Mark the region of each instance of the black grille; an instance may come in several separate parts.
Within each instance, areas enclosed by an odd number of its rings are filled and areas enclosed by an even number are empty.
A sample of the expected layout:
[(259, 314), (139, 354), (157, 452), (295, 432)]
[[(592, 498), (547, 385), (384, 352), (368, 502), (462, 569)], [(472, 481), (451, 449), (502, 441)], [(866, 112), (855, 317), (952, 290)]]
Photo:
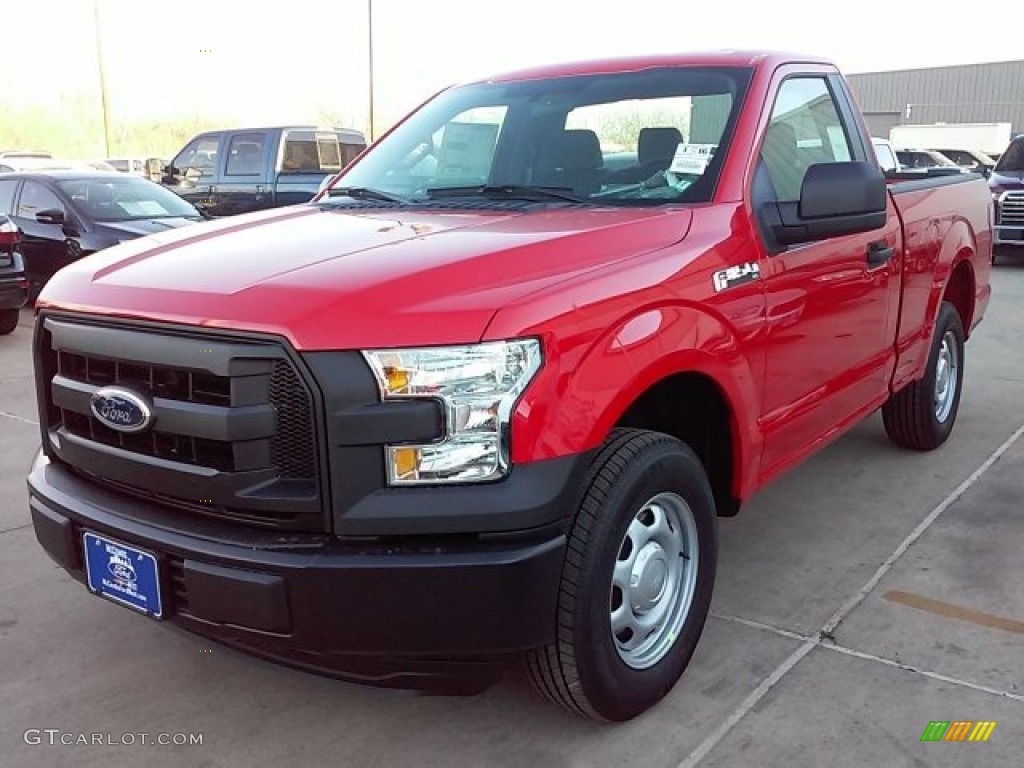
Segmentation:
[(284, 477), (296, 479), (308, 479), (316, 476), (316, 462), (312, 408), (308, 391), (301, 384), (295, 371), (289, 364), (279, 361), (274, 366), (270, 383), (270, 401), (275, 407), (277, 414), (277, 432), (271, 443), (271, 460), (274, 466), (278, 467)]
[(1009, 192), (1003, 197), (998, 209), (1000, 214), (998, 218), (997, 224), (1005, 226), (1019, 226), (1024, 225), (1024, 192)]
[[(257, 526), (314, 531), (326, 530), (326, 519), (319, 488), (317, 437), (313, 395), (280, 343), (72, 321), (44, 316), (38, 336), (37, 365), (51, 450), (57, 457), (94, 482), (165, 508)], [(129, 434), (102, 423), (91, 411), (92, 398), (98, 387), (122, 387), (148, 401), (155, 419), (150, 430)]]
[(172, 599), (172, 609), (175, 614), (187, 614), (189, 613), (188, 596), (185, 582), (184, 561), (176, 557), (170, 557), (168, 560), (168, 572), (170, 588)]

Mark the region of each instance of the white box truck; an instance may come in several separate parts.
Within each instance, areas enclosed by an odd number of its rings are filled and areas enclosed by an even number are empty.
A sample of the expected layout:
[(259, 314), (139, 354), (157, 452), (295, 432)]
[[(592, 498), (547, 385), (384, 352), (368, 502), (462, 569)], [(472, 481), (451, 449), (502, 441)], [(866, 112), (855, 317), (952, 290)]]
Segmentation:
[(977, 150), (986, 153), (1000, 154), (1005, 150), (1011, 139), (1011, 123), (936, 123), (923, 125), (906, 125), (894, 126), (890, 131), (890, 141), (898, 148), (936, 149), (943, 147), (952, 147)]

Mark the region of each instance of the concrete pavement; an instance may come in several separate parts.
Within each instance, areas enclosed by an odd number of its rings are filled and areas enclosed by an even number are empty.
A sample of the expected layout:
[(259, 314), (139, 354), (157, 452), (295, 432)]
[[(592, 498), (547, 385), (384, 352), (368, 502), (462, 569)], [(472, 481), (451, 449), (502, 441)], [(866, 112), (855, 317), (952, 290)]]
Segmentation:
[[(1019, 766), (1024, 748), (1024, 462), (1024, 353), (1024, 260), (1006, 260), (994, 271), (994, 297), (987, 318), (968, 345), (965, 390), (955, 434), (938, 453), (914, 454), (891, 447), (876, 416), (764, 491), (737, 518), (721, 520), (722, 547), (713, 616), (684, 679), (659, 706), (630, 724), (597, 726), (544, 703), (515, 676), (472, 698), (431, 697), (359, 687), (274, 666), (177, 632), (87, 594), (44, 556), (29, 524), (23, 477), (38, 441), (29, 356), (30, 317), (0, 348), (0, 766), (336, 766), (646, 766), (672, 768), (699, 766)], [(202, 733), (202, 745), (172, 746), (26, 744), (25, 729), (54, 729), (73, 734)], [(931, 720), (997, 721), (987, 743), (921, 743), (921, 734)]]

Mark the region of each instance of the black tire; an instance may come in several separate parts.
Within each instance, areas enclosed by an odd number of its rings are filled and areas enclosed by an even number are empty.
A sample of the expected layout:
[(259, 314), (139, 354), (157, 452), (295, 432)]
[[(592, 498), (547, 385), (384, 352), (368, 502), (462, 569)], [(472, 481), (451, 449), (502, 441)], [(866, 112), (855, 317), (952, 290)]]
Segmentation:
[[(717, 520), (711, 487), (699, 458), (687, 445), (672, 437), (656, 432), (616, 429), (596, 457), (585, 482), (583, 498), (571, 531), (559, 594), (556, 642), (526, 655), (527, 674), (536, 689), (553, 702), (597, 721), (625, 721), (640, 714), (663, 698), (680, 677), (695, 650), (709, 610), (717, 561)], [(646, 668), (635, 668), (624, 661), (613, 633), (610, 611), (614, 600), (612, 573), (630, 527), (656, 497), (681, 498), (689, 509), (691, 530), (696, 532), (697, 578), (690, 591), (689, 608), (670, 609), (670, 615), (685, 617), (677, 632), (655, 631), (663, 655), (654, 654)], [(690, 556), (679, 555), (689, 563), (694, 553), (690, 542)], [(685, 598), (674, 605), (685, 606)]]
[[(924, 377), (892, 395), (882, 409), (883, 421), (887, 434), (896, 445), (909, 449), (923, 451), (934, 450), (943, 444), (951, 433), (957, 416), (962, 388), (964, 365), (964, 331), (959, 314), (951, 303), (943, 302), (939, 309), (934, 336)], [(955, 355), (956, 368), (951, 380), (955, 387), (947, 413), (937, 414), (936, 389), (940, 352), (945, 341)]]
[(5, 309), (0, 311), (0, 335), (7, 335), (14, 331), (18, 324), (20, 313), (18, 309)]

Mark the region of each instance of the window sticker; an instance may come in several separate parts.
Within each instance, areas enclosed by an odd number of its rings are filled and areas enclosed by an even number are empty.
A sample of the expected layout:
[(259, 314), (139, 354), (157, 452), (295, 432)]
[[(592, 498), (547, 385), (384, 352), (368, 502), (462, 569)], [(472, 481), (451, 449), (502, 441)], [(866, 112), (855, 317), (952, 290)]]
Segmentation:
[(119, 207), (121, 208), (128, 214), (135, 217), (148, 216), (160, 216), (167, 215), (168, 211), (159, 203), (154, 201), (139, 200), (141, 201), (123, 201), (118, 203)]
[(669, 170), (674, 173), (702, 175), (706, 170), (717, 148), (715, 144), (696, 144), (680, 143), (677, 147)]

